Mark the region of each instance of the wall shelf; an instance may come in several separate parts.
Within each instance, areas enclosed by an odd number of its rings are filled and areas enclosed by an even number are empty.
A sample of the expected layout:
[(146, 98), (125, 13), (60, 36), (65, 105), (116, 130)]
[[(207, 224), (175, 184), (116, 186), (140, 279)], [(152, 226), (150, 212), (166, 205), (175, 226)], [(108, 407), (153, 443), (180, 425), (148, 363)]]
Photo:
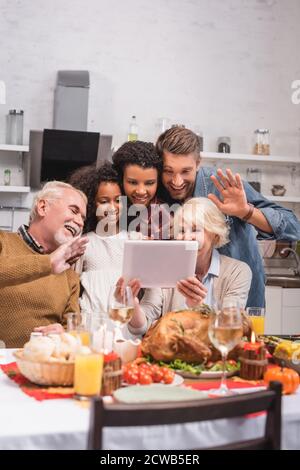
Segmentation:
[(202, 159), (205, 160), (215, 161), (242, 162), (258, 162), (264, 164), (272, 163), (293, 164), (300, 164), (300, 156), (291, 157), (285, 156), (275, 156), (271, 155), (269, 156), (265, 156), (246, 154), (229, 154), (209, 152), (201, 152)]
[[(30, 192), (30, 186), (22, 186), (22, 184), (26, 185), (29, 184), (30, 158), (29, 149), (29, 145), (20, 145), (0, 144), (0, 161), (4, 155), (6, 160), (5, 167), (9, 168), (8, 157), (10, 161), (14, 160), (14, 163), (11, 164), (15, 166), (15, 161), (17, 157), (19, 169), (23, 172), (22, 182), (19, 178), (17, 180), (13, 179), (12, 180), (13, 185), (7, 186), (0, 186), (0, 192), (4, 193), (25, 193)], [(19, 185), (15, 187), (15, 183)], [(2, 164), (1, 166), (1, 172), (2, 170)]]
[(300, 197), (294, 196), (278, 196), (268, 195), (264, 195), (268, 200), (273, 201), (279, 202), (300, 203)]
[(4, 151), (6, 152), (10, 151), (15, 152), (29, 152), (29, 146), (27, 145), (16, 145), (4, 144), (0, 144), (0, 151)]
[(30, 187), (28, 186), (14, 186), (8, 185), (10, 186), (0, 186), (0, 192), (5, 193), (29, 193), (30, 191)]

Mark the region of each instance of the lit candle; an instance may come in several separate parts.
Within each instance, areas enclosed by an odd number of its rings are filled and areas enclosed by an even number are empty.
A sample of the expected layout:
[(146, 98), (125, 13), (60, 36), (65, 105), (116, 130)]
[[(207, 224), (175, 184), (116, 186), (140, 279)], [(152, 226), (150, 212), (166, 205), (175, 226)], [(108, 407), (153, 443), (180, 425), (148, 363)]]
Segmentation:
[(266, 369), (267, 362), (266, 357), (266, 351), (263, 342), (256, 342), (255, 334), (252, 330), (251, 341), (244, 344), (242, 355), (240, 358), (241, 363), (240, 376), (245, 379), (256, 380), (261, 379)]
[(256, 342), (255, 332), (253, 331), (252, 330), (251, 337), (251, 342), (246, 342), (244, 345), (244, 350), (253, 351), (258, 352), (259, 348), (262, 346), (262, 343), (258, 342)]

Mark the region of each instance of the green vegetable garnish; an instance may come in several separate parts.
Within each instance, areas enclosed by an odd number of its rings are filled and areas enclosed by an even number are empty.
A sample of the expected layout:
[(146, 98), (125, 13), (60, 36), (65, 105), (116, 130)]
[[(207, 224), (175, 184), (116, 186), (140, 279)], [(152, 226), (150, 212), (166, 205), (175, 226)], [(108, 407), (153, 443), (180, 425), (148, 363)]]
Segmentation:
[[(179, 359), (174, 359), (176, 360), (170, 362), (158, 361), (158, 364), (161, 366), (167, 367), (174, 370), (179, 370), (183, 372), (187, 372), (197, 376), (204, 372), (220, 372), (223, 370), (222, 361), (217, 362), (210, 367), (207, 367), (204, 363), (200, 364), (196, 363), (188, 363)], [(226, 361), (226, 371), (229, 372), (241, 369), (240, 368), (240, 363), (238, 362), (233, 364)], [(155, 362), (151, 356), (146, 356), (147, 362)]]
[(168, 367), (172, 369), (179, 370), (184, 372), (188, 372), (195, 375), (200, 375), (201, 373), (204, 369), (204, 365), (202, 364), (194, 364), (188, 363), (179, 359), (175, 359), (174, 361), (168, 363), (161, 361), (159, 361), (159, 365)]

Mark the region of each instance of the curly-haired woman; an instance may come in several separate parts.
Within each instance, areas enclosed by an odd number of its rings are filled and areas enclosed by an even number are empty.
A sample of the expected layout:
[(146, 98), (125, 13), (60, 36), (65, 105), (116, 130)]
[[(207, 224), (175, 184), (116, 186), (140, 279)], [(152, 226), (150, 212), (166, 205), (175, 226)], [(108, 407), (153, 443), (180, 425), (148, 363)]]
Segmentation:
[(157, 153), (155, 147), (152, 143), (139, 141), (125, 143), (113, 154), (113, 164), (119, 175), (123, 193), (128, 199), (128, 231), (133, 230), (141, 232), (144, 236), (156, 239), (169, 238), (170, 232), (170, 217), (169, 212), (166, 207), (161, 204), (157, 197), (157, 191), (162, 168), (162, 160)]

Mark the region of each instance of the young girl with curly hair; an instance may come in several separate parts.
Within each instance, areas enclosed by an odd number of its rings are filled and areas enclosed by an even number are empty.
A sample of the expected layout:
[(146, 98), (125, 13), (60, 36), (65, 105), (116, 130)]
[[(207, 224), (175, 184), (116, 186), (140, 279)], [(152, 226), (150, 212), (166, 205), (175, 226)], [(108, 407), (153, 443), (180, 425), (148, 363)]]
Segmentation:
[(129, 238), (127, 231), (121, 229), (119, 223), (122, 210), (121, 197), (122, 193), (117, 172), (109, 162), (105, 162), (102, 166), (97, 169), (93, 166), (80, 168), (70, 178), (73, 186), (85, 192), (88, 198), (87, 215), (85, 226), (89, 242), (85, 253), (76, 264), (76, 271), (80, 274), (81, 290), (80, 304), (82, 312), (94, 312), (98, 314), (103, 314), (107, 312), (107, 304), (110, 287), (116, 284), (121, 275), (123, 256), (124, 241)]

